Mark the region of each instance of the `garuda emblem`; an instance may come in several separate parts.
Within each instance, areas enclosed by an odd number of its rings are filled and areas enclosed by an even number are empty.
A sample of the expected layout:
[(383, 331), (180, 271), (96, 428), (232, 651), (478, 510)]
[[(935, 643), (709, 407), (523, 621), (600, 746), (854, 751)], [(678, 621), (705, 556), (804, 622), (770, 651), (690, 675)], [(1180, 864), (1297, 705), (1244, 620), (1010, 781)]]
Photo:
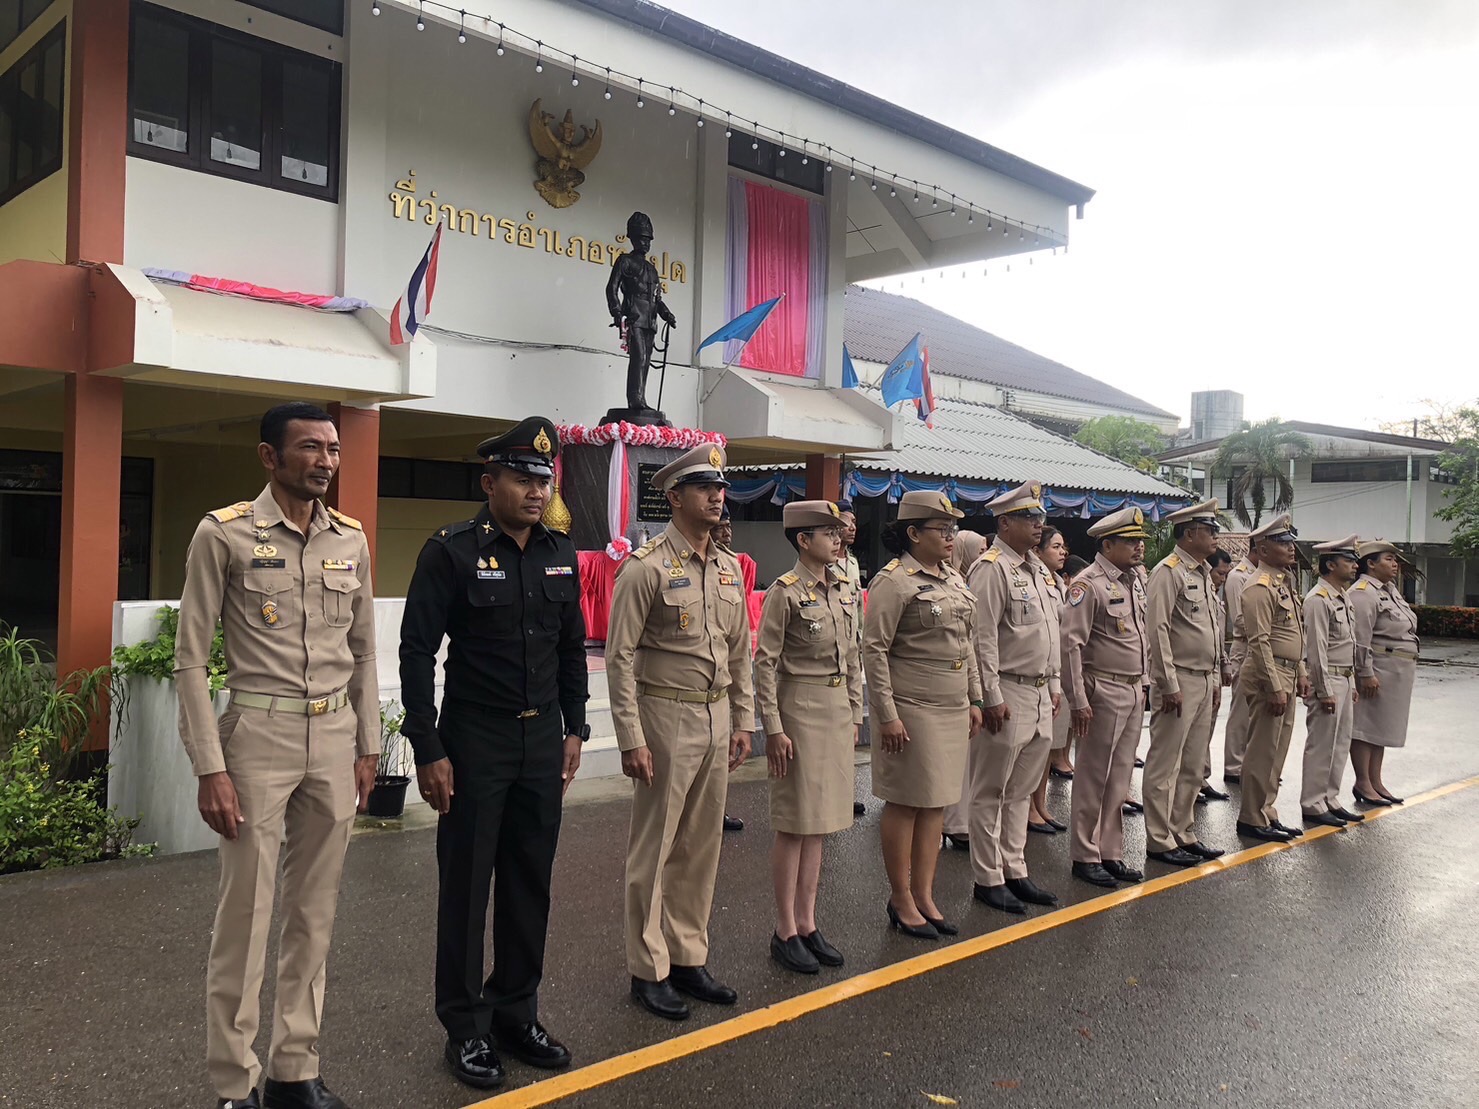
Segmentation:
[(542, 112), (542, 98), (534, 101), (530, 111), (528, 124), (531, 143), (539, 156), (536, 162), (537, 179), (533, 185), (544, 200), (555, 208), (569, 207), (580, 199), (578, 188), (587, 179), (583, 171), (594, 160), (600, 149), (602, 141), (602, 127), (597, 119), (594, 129), (574, 123), (572, 111), (568, 110), (559, 122), (553, 114)]

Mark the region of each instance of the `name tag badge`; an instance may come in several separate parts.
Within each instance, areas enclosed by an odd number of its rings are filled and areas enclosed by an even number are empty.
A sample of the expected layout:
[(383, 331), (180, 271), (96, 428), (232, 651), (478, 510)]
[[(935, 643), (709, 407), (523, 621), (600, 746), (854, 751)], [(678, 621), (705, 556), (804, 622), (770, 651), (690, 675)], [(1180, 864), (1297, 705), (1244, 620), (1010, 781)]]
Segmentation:
[(251, 561), (251, 568), (284, 569), (286, 564), (284, 558), (270, 558), (254, 557)]
[(546, 576), (573, 576), (573, 568), (569, 566), (561, 565), (559, 566), (547, 566), (544, 571)]
[(353, 571), (357, 568), (354, 560), (323, 559), (322, 566), (323, 570), (340, 571)]
[(506, 576), (505, 572), (500, 570), (477, 570), (477, 577), (482, 580), (503, 580)]
[(674, 588), (687, 587), (691, 585), (691, 578), (685, 577), (670, 578), (669, 588)]
[(799, 607), (803, 608), (814, 607), (818, 607), (820, 604), (819, 600), (811, 599), (809, 600), (804, 600), (799, 602)]

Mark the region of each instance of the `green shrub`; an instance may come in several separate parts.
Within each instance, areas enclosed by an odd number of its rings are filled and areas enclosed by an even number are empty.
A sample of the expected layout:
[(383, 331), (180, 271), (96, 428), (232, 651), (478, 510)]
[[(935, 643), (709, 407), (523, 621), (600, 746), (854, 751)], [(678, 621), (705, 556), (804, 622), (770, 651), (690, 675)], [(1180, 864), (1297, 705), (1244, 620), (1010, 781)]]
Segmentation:
[(152, 854), (154, 845), (133, 845), (130, 840), (139, 820), (126, 818), (99, 803), (98, 796), (106, 788), (103, 774), (86, 781), (58, 781), (44, 752), (56, 745), (55, 737), (37, 729), (20, 731), (9, 751), (0, 758), (0, 873), (61, 867), (107, 859)]
[[(118, 646), (113, 651), (114, 672), (122, 676), (139, 676), (164, 680), (173, 680), (179, 612), (176, 607), (162, 605), (157, 614), (159, 629), (154, 639), (136, 644)], [(214, 694), (224, 688), (227, 676), (222, 629), (218, 621), (207, 665), (207, 673), (210, 691)]]
[(1444, 606), (1415, 606), (1418, 619), (1418, 632), (1421, 637), (1471, 639), (1479, 638), (1479, 608)]
[(17, 744), (20, 733), (30, 731), (32, 747), (40, 743), (45, 760), (64, 776), (82, 749), (102, 704), (111, 676), (107, 666), (91, 672), (79, 670), (57, 681), (54, 662), (38, 641), (22, 638), (14, 628), (0, 622), (0, 755), (8, 754)]

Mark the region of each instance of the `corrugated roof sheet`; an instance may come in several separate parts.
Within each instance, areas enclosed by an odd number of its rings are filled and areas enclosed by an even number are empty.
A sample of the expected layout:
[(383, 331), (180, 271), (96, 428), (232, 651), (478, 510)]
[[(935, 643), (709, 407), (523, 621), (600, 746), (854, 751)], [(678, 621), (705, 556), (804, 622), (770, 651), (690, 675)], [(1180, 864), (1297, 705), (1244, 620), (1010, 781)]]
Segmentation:
[[(913, 419), (904, 420), (902, 449), (850, 457), (861, 469), (986, 482), (1039, 481), (1058, 488), (1191, 499), (1189, 492), (1049, 431), (1015, 415), (993, 407), (949, 400), (939, 402), (932, 429)], [(876, 390), (864, 390), (876, 397)]]
[(844, 315), (844, 338), (853, 358), (887, 365), (916, 333), (923, 333), (929, 348), (932, 373), (984, 382), (1004, 388), (1025, 390), (1116, 409), (1175, 419), (1175, 415), (1089, 376), (1019, 346), (939, 310), (909, 298), (859, 286), (848, 287)]

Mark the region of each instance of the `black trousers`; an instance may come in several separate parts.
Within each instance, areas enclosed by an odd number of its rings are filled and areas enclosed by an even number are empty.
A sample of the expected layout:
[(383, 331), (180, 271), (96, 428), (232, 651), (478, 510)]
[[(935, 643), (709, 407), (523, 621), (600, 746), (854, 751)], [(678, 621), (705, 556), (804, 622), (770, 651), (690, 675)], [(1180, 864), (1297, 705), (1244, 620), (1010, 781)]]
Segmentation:
[[(537, 1019), (537, 992), (542, 973), (550, 900), (551, 875), (561, 819), (563, 730), (558, 706), (552, 705), (537, 718), (517, 719), (495, 716), (482, 707), (448, 699), (437, 726), (454, 771), (453, 794), (449, 812), (439, 819), (437, 841), (439, 873), (438, 926), (435, 986), (437, 1016), (453, 1040), (487, 1036), (493, 1024), (521, 1024)], [(493, 897), (493, 969), (484, 980), (486, 920), (491, 886)]]

